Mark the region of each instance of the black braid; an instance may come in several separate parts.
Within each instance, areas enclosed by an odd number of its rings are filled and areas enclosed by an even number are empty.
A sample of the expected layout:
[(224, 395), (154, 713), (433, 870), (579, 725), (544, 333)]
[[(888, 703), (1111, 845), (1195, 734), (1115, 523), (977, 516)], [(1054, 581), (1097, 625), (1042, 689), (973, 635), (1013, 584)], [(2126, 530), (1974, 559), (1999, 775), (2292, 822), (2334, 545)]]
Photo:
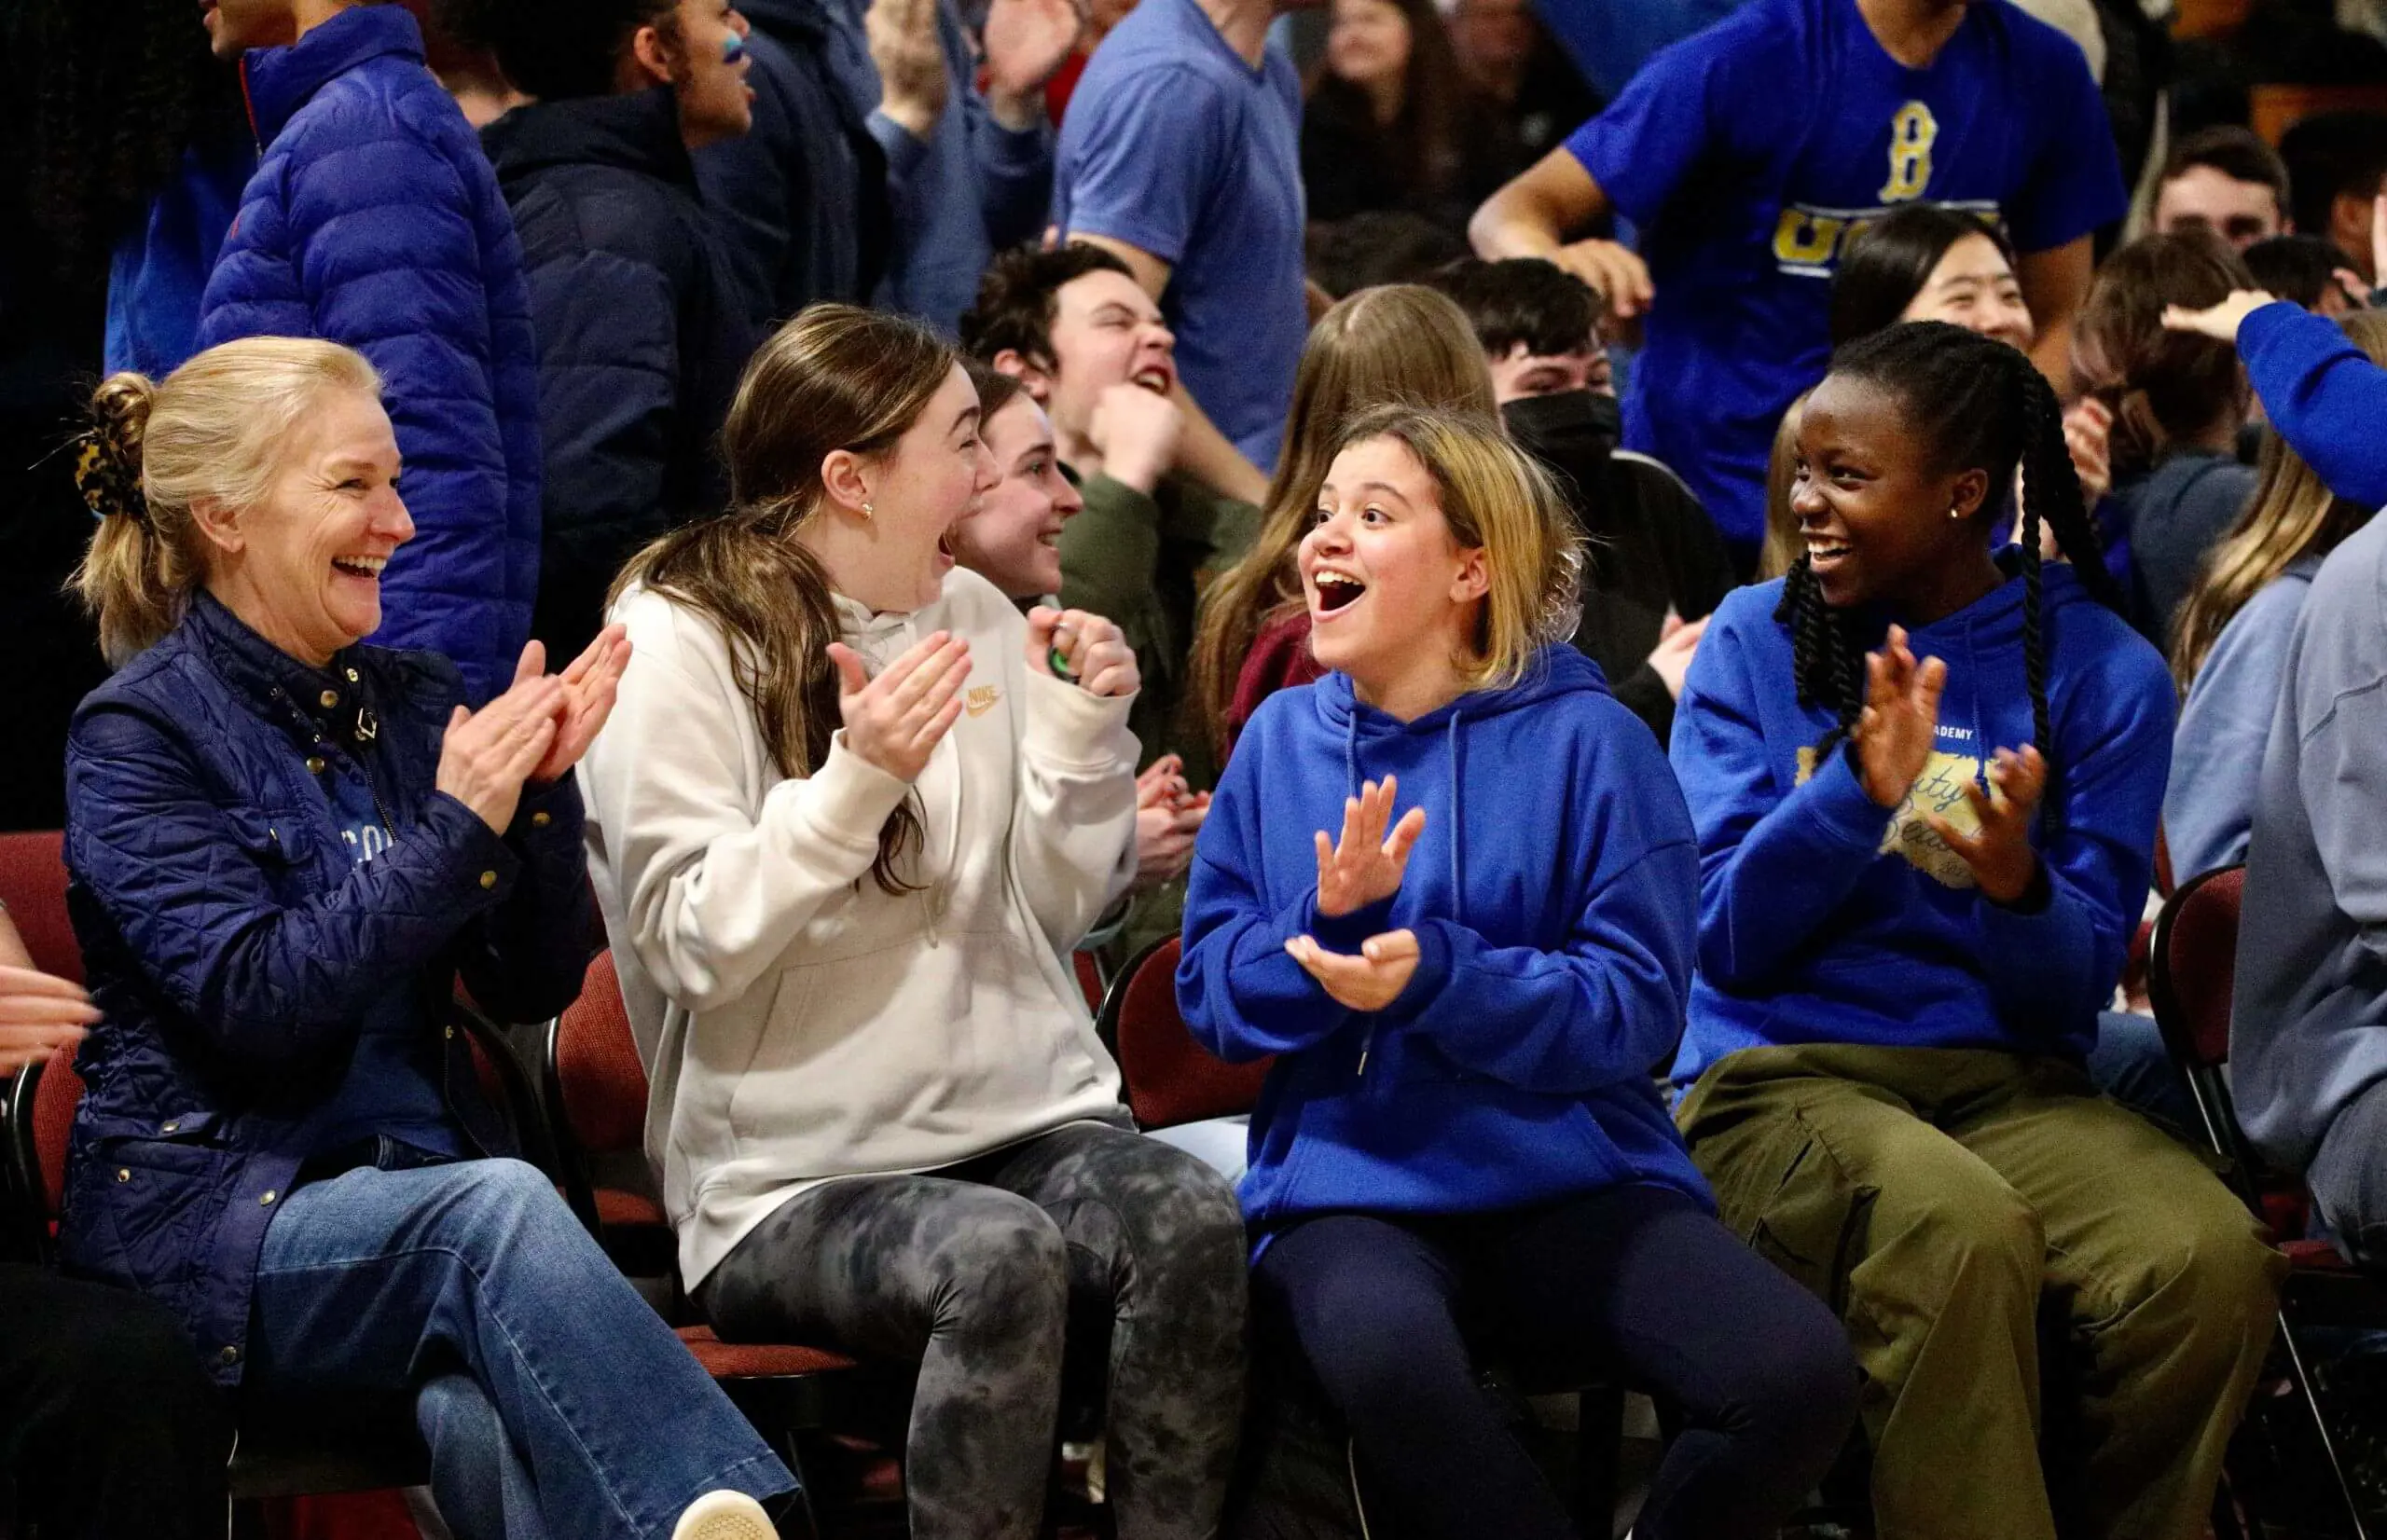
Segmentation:
[(1786, 575), (1784, 595), (1774, 618), (1791, 626), (1799, 703), (1803, 708), (1822, 704), (1835, 714), (1835, 724), (1816, 746), (1814, 758), (1818, 765), (1849, 737), (1864, 705), (1856, 657), (1843, 627), (1823, 600), (1820, 584), (1812, 572), (1808, 559), (1801, 556)]

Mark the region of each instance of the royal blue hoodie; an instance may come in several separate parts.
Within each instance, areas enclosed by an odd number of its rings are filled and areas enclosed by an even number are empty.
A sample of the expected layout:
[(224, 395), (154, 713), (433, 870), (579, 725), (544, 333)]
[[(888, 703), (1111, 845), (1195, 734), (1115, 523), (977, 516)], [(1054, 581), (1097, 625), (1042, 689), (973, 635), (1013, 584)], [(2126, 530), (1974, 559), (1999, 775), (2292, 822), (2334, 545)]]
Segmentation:
[[(2014, 577), (1974, 604), (1911, 634), (1914, 653), (1947, 663), (1935, 751), (1910, 798), (1894, 814), (1867, 796), (1844, 751), (1809, 776), (1813, 749), (1833, 723), (1826, 709), (1798, 705), (1789, 628), (1775, 619), (1782, 582), (1737, 591), (1717, 612), (1692, 662), (1675, 723), (1671, 756), (1697, 827), (1701, 863), (1698, 971), (1675, 1079), (1685, 1084), (1727, 1054), (1750, 1047), (1811, 1043), (1993, 1049), (2081, 1059), (2094, 1039), (2097, 1012), (2114, 991), (2150, 884), (2153, 841), (2170, 762), (2174, 693), (2159, 653), (2083, 588), (2068, 566), (2049, 565), (2043, 585), (2053, 782), (2033, 836), (2046, 878), (2044, 901), (2013, 908), (1983, 899), (1964, 863), (1921, 818), (1925, 806), (1967, 828), (1975, 821), (1962, 790), (1994, 750), (2031, 742), (2032, 712), (2025, 674), (2023, 581)], [(1885, 620), (1851, 615), (1862, 640), (1878, 646)]]
[[(1650, 1079), (1678, 1038), (1691, 958), (1696, 866), (1690, 822), (1649, 728), (1612, 697), (1596, 666), (1568, 646), (1544, 649), (1518, 686), (1471, 693), (1409, 723), (1358, 702), (1343, 673), (1271, 695), (1243, 732), (1196, 845), (1177, 987), (1184, 1020), (1208, 1050), (1232, 1062), (1278, 1054), (1252, 1120), (1250, 1167), (1240, 1190), (1246, 1216), (1262, 1231), (1302, 1216), (1342, 1209), (1442, 1215), (1504, 1209), (1631, 1181), (1666, 1186), (1713, 1206)], [(1398, 776), (1398, 812), (1422, 805), (1428, 816), (1399, 891), (1387, 901), (1333, 920), (1317, 914), (1315, 832), (1340, 832), (1345, 797), (1388, 775)], [(1411, 983), (1387, 1011), (1359, 1014), (1336, 1004), (1284, 949), (1304, 932), (1330, 950), (1355, 954), (1368, 936), (1407, 927), (1422, 953)]]

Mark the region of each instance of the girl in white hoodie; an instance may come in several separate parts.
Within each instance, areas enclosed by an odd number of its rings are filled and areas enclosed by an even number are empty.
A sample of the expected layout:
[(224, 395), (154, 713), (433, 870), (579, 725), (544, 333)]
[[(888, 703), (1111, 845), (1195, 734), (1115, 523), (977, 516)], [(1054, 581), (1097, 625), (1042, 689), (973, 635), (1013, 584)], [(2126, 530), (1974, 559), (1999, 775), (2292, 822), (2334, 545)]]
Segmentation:
[(1063, 1344), (1072, 1299), (1110, 1320), (1110, 1490), (1122, 1537), (1163, 1540), (1215, 1533), (1240, 1413), (1244, 1240), (1233, 1194), (1198, 1162), (1131, 1132), (1115, 1075), (1062, 957), (1133, 874), (1136, 743), (1125, 728), (1138, 672), (1116, 626), (1076, 611), (1021, 613), (985, 579), (955, 567), (945, 535), (997, 480), (978, 433), (979, 398), (946, 344), (913, 322), (843, 306), (817, 306), (782, 329), (751, 363), (724, 429), (732, 509), (657, 541), (624, 571), (613, 609), (635, 648), (612, 721), (586, 760), (591, 866), (632, 1023), (654, 1080), (646, 1129), (691, 1293), (726, 1340), (805, 1340), (921, 1365), (905, 1463), (911, 1533), (919, 1537), (1035, 1535), (1056, 1437)]

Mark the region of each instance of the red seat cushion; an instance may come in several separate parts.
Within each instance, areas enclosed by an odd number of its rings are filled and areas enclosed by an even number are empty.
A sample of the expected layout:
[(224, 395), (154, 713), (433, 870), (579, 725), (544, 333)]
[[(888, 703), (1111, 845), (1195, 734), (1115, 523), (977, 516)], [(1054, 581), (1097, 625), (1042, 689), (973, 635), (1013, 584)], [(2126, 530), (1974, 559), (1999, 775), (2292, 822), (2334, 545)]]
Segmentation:
[(2354, 1270), (2332, 1243), (2319, 1240), (2297, 1240), (2284, 1243), (2282, 1247), (2296, 1271), (2351, 1272)]
[(849, 1370), (857, 1367), (854, 1359), (827, 1350), (786, 1344), (735, 1344), (722, 1342), (708, 1326), (676, 1327), (678, 1335), (711, 1377), (717, 1379), (752, 1379), (791, 1378)]
[(1172, 937), (1143, 958), (1122, 992), (1116, 1025), (1117, 1050), (1132, 1111), (1140, 1127), (1154, 1129), (1249, 1112), (1257, 1102), (1273, 1059), (1232, 1066), (1217, 1058), (1194, 1038), (1180, 1014), (1173, 982), (1182, 945)]
[(592, 1193), (600, 1223), (609, 1231), (628, 1227), (667, 1227), (668, 1220), (658, 1203), (642, 1193), (613, 1188), (596, 1188)]

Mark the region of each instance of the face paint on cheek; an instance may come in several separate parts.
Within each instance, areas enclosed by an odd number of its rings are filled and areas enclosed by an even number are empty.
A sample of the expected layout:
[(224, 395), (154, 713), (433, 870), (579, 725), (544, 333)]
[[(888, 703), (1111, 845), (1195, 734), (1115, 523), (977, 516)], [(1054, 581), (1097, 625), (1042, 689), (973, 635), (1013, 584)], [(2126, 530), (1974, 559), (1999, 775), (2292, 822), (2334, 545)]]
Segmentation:
[(733, 32), (724, 39), (722, 62), (725, 65), (733, 66), (745, 58), (748, 50), (746, 40)]

